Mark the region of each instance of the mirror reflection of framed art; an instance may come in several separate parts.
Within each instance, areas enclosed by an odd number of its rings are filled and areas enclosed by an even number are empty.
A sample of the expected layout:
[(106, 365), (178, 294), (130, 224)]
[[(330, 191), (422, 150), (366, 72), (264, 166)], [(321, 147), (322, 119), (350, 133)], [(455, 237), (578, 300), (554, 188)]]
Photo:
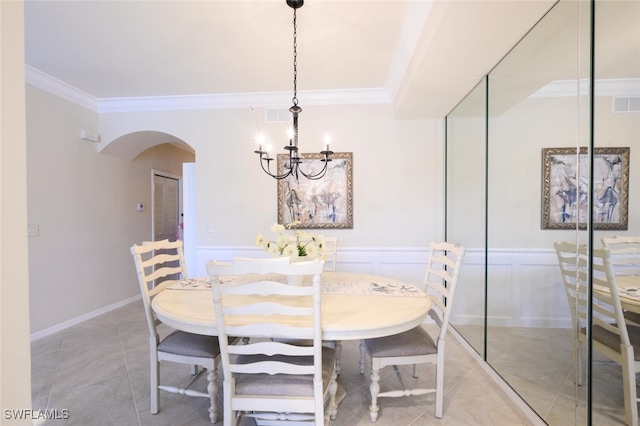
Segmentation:
[[(588, 217), (588, 177), (589, 167), (587, 149), (582, 147), (579, 156), (576, 148), (543, 148), (543, 196), (542, 229), (580, 229), (586, 229)], [(593, 168), (593, 221), (595, 230), (627, 230), (628, 224), (629, 165), (630, 148), (606, 147), (608, 148), (595, 148)]]

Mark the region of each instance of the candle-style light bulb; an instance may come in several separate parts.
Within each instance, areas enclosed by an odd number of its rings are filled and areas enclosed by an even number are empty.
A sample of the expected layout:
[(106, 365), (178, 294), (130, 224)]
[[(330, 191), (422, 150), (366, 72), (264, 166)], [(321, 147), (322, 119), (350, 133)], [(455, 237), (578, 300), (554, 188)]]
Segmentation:
[(324, 137), (325, 151), (329, 151), (330, 150), (330, 146), (331, 138), (329, 134), (327, 132)]
[(292, 145), (293, 143), (294, 130), (291, 128), (290, 127), (287, 131), (287, 136), (289, 140), (289, 144)]
[(259, 133), (257, 136), (257, 142), (259, 146), (259, 151), (263, 151), (263, 148), (264, 146), (267, 142), (266, 136), (262, 133)]

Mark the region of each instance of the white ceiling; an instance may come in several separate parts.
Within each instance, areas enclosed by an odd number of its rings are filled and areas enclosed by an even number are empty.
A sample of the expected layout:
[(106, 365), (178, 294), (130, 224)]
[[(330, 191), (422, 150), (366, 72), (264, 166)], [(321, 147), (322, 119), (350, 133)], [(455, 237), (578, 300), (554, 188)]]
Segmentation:
[[(292, 34), (292, 11), (283, 0), (175, 0), (171, 1), (95, 0), (25, 0), (25, 54), (27, 66), (98, 99), (235, 94), (251, 97), (263, 92), (288, 92), (287, 103), (291, 97), (293, 73)], [(399, 117), (444, 117), (462, 98), (551, 7), (556, 0), (410, 0), (367, 1), (363, 0), (308, 0), (298, 12), (298, 92), (301, 107), (305, 105), (305, 94), (320, 91), (348, 96), (352, 89), (374, 89), (392, 101)]]

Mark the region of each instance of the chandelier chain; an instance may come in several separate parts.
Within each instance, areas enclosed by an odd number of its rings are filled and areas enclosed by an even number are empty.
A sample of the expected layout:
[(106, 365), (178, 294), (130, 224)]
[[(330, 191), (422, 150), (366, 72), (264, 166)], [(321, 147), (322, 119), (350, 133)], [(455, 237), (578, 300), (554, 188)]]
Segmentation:
[[(329, 150), (329, 143), (326, 142), (324, 149), (320, 151), (319, 161), (321, 166), (319, 171), (317, 167), (309, 166), (307, 173), (299, 166), (307, 160), (302, 160), (302, 155), (299, 151), (298, 142), (298, 117), (302, 110), (298, 105), (297, 90), (297, 14), (296, 10), (303, 5), (304, 0), (286, 0), (287, 5), (293, 9), (293, 96), (292, 100), (293, 106), (288, 110), (292, 114), (293, 126), (292, 133), (290, 134), (288, 144), (284, 146), (285, 154), (282, 154), (275, 158), (270, 155), (269, 150), (269, 146), (263, 146), (261, 141), (258, 149), (253, 152), (259, 156), (260, 165), (263, 171), (270, 176), (278, 180), (286, 179), (291, 175), (297, 182), (300, 176), (304, 177), (310, 180), (317, 180), (323, 178), (329, 169), (328, 165), (332, 160), (333, 151)], [(272, 172), (270, 166), (277, 159), (278, 164), (276, 171)], [(264, 140), (263, 136), (260, 140)]]
[(293, 72), (293, 96), (292, 101), (294, 106), (298, 105), (297, 92), (297, 25), (296, 14), (296, 10), (294, 7), (293, 12)]

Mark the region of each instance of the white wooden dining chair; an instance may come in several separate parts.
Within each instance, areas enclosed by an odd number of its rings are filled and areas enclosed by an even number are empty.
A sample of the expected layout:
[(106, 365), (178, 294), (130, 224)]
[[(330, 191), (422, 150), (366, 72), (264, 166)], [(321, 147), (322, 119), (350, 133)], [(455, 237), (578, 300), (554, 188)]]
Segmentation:
[(338, 237), (333, 236), (331, 237), (323, 237), (323, 258), (325, 261), (325, 265), (324, 270), (328, 272), (336, 272), (337, 258)]
[(563, 276), (563, 280), (574, 322), (574, 330), (576, 345), (577, 383), (582, 385), (582, 365), (583, 361), (582, 346), (588, 340), (587, 328), (589, 313), (589, 278), (590, 274), (593, 287), (592, 296), (592, 326), (591, 338), (593, 349), (622, 366), (622, 374), (626, 425), (638, 426), (637, 396), (635, 375), (640, 371), (640, 327), (625, 323), (624, 316), (620, 301), (610, 250), (605, 247), (593, 250), (590, 257), (586, 245), (576, 246), (576, 242), (555, 242), (555, 247)]
[[(150, 361), (150, 410), (152, 414), (158, 414), (160, 407), (160, 390), (189, 396), (210, 398), (210, 419), (213, 424), (217, 422), (218, 412), (216, 404), (217, 388), (217, 369), (220, 351), (217, 337), (200, 335), (174, 330), (161, 340), (157, 328), (160, 322), (150, 306), (153, 298), (177, 280), (166, 277), (188, 279), (183, 252), (182, 241), (171, 242), (167, 240), (153, 242), (145, 242), (141, 245), (133, 245), (130, 249), (134, 259), (149, 331)], [(160, 361), (168, 361), (188, 365), (193, 376), (185, 387), (160, 384)], [(194, 390), (189, 388), (207, 371), (207, 393)], [(204, 367), (198, 372), (194, 366)]]
[[(586, 293), (579, 293), (577, 271), (578, 259), (577, 255), (578, 247), (576, 242), (564, 241), (558, 241), (554, 243), (554, 247), (558, 261), (566, 297), (568, 302), (571, 319), (574, 338), (573, 357), (575, 361), (576, 375), (576, 383), (582, 386), (582, 346), (586, 341), (586, 334), (582, 332), (582, 328), (587, 325), (580, 322), (582, 318), (586, 316)], [(579, 313), (579, 310), (584, 311)]]
[[(640, 236), (613, 236), (611, 237), (603, 237), (601, 240), (603, 247), (607, 247), (611, 254), (611, 259), (616, 277), (623, 277), (616, 280), (621, 281), (628, 277), (638, 277), (640, 281)], [(640, 314), (634, 312), (626, 311), (624, 313), (626, 321), (636, 325), (640, 325)]]
[[(322, 244), (322, 258), (325, 262), (324, 271), (329, 272), (335, 272), (336, 270), (337, 255), (338, 237), (333, 236), (333, 237), (320, 236), (318, 237)], [(290, 243), (297, 243), (299, 237), (293, 234), (290, 238)], [(309, 241), (303, 239), (302, 242)]]
[(616, 276), (640, 276), (640, 236), (613, 236), (611, 237), (603, 237), (601, 240), (603, 247), (608, 248), (611, 256), (611, 260), (614, 270)]
[[(419, 395), (435, 392), (436, 405), (435, 416), (441, 418), (443, 414), (443, 392), (445, 349), (445, 340), (459, 274), (466, 249), (460, 245), (446, 242), (432, 242), (429, 246), (427, 269), (424, 281), (427, 293), (433, 305), (428, 313), (439, 327), (438, 335), (435, 341), (421, 325), (405, 332), (385, 337), (362, 340), (360, 346), (361, 357), (360, 364), (360, 372), (364, 373), (365, 352), (370, 355), (372, 368), (370, 388), (371, 396), (370, 415), (372, 423), (376, 421), (379, 415), (378, 397), (395, 397)], [(413, 365), (413, 376), (417, 378), (417, 364), (434, 363), (436, 367), (435, 388), (406, 388), (397, 365)], [(380, 369), (390, 365), (395, 369), (403, 389), (380, 392)]]
[[(290, 263), (275, 262), (270, 259), (235, 259), (233, 263), (209, 262), (206, 267), (211, 277), (215, 314), (221, 345), (221, 355), (223, 370), (224, 422), (225, 426), (236, 425), (242, 416), (259, 419), (261, 424), (284, 421), (311, 422), (318, 426), (328, 424), (328, 420), (336, 415), (335, 395), (337, 390), (335, 367), (335, 350), (322, 345), (322, 297), (321, 278), (324, 262), (320, 260)], [(312, 275), (312, 282), (308, 285), (295, 286), (275, 281), (277, 276)], [(228, 345), (225, 340), (228, 335), (247, 336), (251, 338), (245, 345)], [(314, 343), (310, 346), (290, 343), (299, 340), (310, 340)]]

